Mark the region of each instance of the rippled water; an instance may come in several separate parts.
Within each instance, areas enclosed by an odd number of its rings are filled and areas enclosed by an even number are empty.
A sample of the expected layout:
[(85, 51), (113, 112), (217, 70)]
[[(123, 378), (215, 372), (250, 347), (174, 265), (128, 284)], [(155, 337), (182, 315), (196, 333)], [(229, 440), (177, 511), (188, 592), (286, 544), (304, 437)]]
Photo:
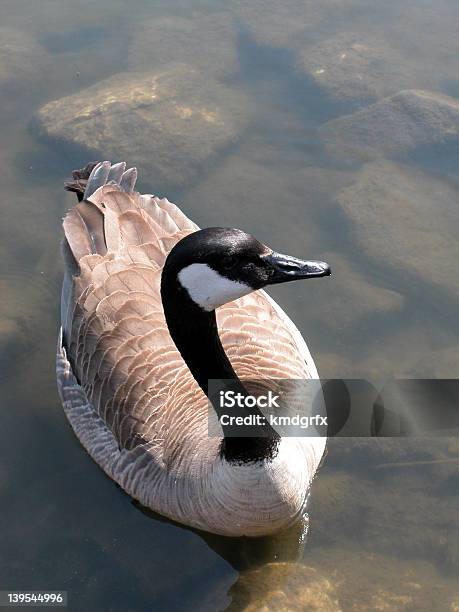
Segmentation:
[[(0, 589), (67, 589), (70, 610), (369, 610), (459, 610), (459, 533), (458, 529), (459, 445), (456, 438), (413, 440), (333, 440), (311, 493), (309, 533), (302, 525), (269, 540), (234, 540), (191, 531), (141, 510), (97, 468), (80, 446), (64, 418), (55, 389), (54, 361), (61, 271), (59, 251), (60, 221), (73, 199), (61, 187), (70, 170), (88, 162), (88, 152), (42, 133), (36, 113), (49, 101), (73, 95), (117, 73), (166, 71), (169, 62), (184, 62), (204, 79), (199, 95), (224, 84), (230, 116), (237, 117), (231, 139), (222, 143), (191, 176), (142, 177), (144, 187), (179, 203), (199, 225), (231, 225), (250, 231), (279, 251), (330, 261), (335, 273), (331, 281), (277, 288), (273, 293), (302, 330), (323, 377), (457, 376), (459, 352), (457, 249), (457, 224), (459, 220), (457, 74), (459, 5), (454, 0), (391, 2), (367, 0), (208, 2), (160, 2), (108, 0), (3, 0), (0, 34), (1, 217), (0, 234), (0, 392), (3, 419), (0, 431), (0, 486), (2, 521), (0, 532)], [(430, 92), (405, 95), (365, 115), (369, 105), (408, 89)], [(147, 165), (162, 154), (154, 140), (142, 153)], [(365, 148), (367, 136), (375, 131), (378, 152)], [(323, 124), (350, 115), (344, 123)], [(172, 141), (170, 167), (176, 163)]]

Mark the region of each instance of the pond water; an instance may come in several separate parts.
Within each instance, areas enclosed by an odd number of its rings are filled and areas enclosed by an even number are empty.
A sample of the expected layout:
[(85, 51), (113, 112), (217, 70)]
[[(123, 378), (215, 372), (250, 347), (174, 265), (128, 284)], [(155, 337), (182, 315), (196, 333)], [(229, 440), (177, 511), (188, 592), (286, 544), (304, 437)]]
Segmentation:
[[(110, 481), (82, 449), (67, 423), (57, 397), (54, 368), (61, 274), (59, 247), (61, 219), (74, 200), (61, 186), (71, 171), (99, 155), (117, 162), (120, 155), (141, 168), (141, 186), (178, 203), (199, 226), (236, 226), (250, 232), (280, 252), (329, 261), (335, 273), (330, 281), (278, 287), (272, 293), (304, 334), (323, 378), (457, 377), (459, 357), (458, 292), (459, 153), (458, 4), (455, 0), (324, 0), (173, 1), (122, 0), (3, 0), (0, 33), (1, 218), (0, 229), (0, 396), (2, 415), (0, 434), (0, 589), (63, 589), (69, 592), (69, 610), (99, 611), (188, 610), (459, 610), (459, 445), (457, 437), (370, 440), (345, 438), (330, 440), (327, 456), (310, 492), (309, 526), (300, 525), (271, 539), (236, 540), (195, 532), (144, 511)], [(106, 120), (92, 122), (89, 105), (141, 85), (151, 76), (164, 72), (181, 120), (199, 112), (201, 123), (181, 125), (163, 109), (151, 138), (139, 122), (128, 128), (107, 110)], [(120, 109), (131, 113), (129, 94)]]

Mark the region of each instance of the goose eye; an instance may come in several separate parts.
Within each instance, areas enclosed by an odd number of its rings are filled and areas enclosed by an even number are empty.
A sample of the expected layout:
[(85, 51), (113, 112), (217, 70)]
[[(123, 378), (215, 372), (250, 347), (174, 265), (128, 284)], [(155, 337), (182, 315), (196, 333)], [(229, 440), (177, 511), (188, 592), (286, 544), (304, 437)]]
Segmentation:
[(222, 258), (220, 263), (223, 269), (228, 270), (234, 268), (237, 263), (237, 258), (233, 256), (226, 256)]

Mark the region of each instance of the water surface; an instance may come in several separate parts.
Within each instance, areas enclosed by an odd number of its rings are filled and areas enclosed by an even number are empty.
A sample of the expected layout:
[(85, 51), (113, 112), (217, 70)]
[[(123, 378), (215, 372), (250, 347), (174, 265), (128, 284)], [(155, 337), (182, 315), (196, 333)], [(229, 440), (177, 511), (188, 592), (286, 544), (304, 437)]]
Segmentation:
[[(320, 609), (459, 610), (459, 591), (456, 580), (459, 561), (458, 501), (459, 485), (459, 444), (452, 438), (417, 440), (331, 440), (325, 462), (311, 490), (309, 532), (299, 526), (273, 539), (233, 540), (194, 532), (142, 510), (104, 475), (82, 449), (63, 416), (55, 388), (54, 362), (61, 272), (59, 245), (61, 218), (74, 199), (61, 188), (70, 171), (88, 161), (86, 153), (39, 137), (35, 114), (46, 102), (74, 94), (118, 72), (166, 70), (169, 58), (189, 64), (240, 95), (245, 128), (184, 185), (157, 185), (154, 176), (141, 177), (145, 188), (175, 201), (201, 226), (226, 225), (244, 228), (281, 252), (330, 261), (335, 273), (332, 281), (280, 287), (272, 292), (303, 332), (323, 377), (457, 376), (459, 349), (457, 278), (418, 273), (407, 257), (405, 265), (379, 253), (375, 235), (402, 247), (416, 216), (405, 202), (415, 202), (418, 179), (435, 193), (458, 193), (456, 143), (437, 141), (382, 162), (336, 155), (323, 145), (320, 125), (405, 89), (421, 89), (458, 97), (457, 62), (458, 5), (453, 0), (394, 2), (352, 0), (318, 3), (291, 0), (279, 7), (277, 2), (175, 2), (59, 0), (3, 0), (0, 39), (8, 41), (0, 56), (1, 193), (0, 256), (0, 393), (3, 419), (0, 431), (0, 490), (3, 526), (0, 532), (0, 589), (66, 589), (71, 611)], [(153, 41), (156, 20), (172, 31), (185, 22), (198, 41), (201, 22), (209, 28), (195, 47), (181, 51), (182, 37), (167, 53), (146, 51), (139, 33), (151, 24)], [(440, 197), (418, 213), (428, 230), (406, 248), (418, 258), (425, 252), (441, 258), (458, 245), (437, 246), (432, 237), (442, 235)], [(362, 202), (381, 196), (381, 223), (367, 223), (342, 204), (358, 196)], [(350, 71), (363, 94), (355, 99), (335, 57), (352, 52), (359, 55)], [(379, 181), (394, 188), (374, 194), (369, 187)], [(328, 86), (320, 82), (321, 71), (336, 71)], [(366, 173), (370, 162), (382, 164), (370, 177)], [(154, 141), (145, 156), (156, 155)]]

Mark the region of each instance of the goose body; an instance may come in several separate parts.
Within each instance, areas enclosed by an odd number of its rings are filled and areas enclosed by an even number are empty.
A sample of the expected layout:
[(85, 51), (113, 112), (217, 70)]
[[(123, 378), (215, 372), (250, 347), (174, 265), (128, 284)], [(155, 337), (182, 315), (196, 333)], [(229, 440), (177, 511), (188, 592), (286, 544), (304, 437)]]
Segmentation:
[[(273, 438), (272, 448), (257, 445), (261, 437), (242, 442), (244, 449), (230, 439), (208, 436), (208, 402), (205, 379), (208, 373), (220, 375), (217, 364), (236, 379), (296, 379), (319, 378), (305, 341), (287, 315), (263, 290), (254, 290), (230, 275), (234, 260), (205, 264), (208, 255), (202, 244), (219, 244), (226, 239), (239, 242), (252, 238), (236, 230), (201, 230), (168, 200), (134, 192), (136, 172), (107, 162), (76, 173), (68, 188), (78, 193), (80, 201), (64, 218), (64, 256), (66, 267), (61, 300), (61, 328), (57, 351), (57, 376), (59, 392), (66, 415), (83, 446), (104, 471), (129, 494), (145, 506), (180, 523), (211, 532), (231, 536), (257, 536), (271, 533), (290, 525), (304, 509), (309, 487), (323, 454), (326, 441), (324, 437)], [(274, 255), (256, 241), (254, 254), (265, 262)], [(214, 268), (221, 262), (231, 270), (222, 277)], [(198, 253), (200, 259), (182, 266), (182, 262)], [(187, 308), (197, 316), (186, 321)]]

